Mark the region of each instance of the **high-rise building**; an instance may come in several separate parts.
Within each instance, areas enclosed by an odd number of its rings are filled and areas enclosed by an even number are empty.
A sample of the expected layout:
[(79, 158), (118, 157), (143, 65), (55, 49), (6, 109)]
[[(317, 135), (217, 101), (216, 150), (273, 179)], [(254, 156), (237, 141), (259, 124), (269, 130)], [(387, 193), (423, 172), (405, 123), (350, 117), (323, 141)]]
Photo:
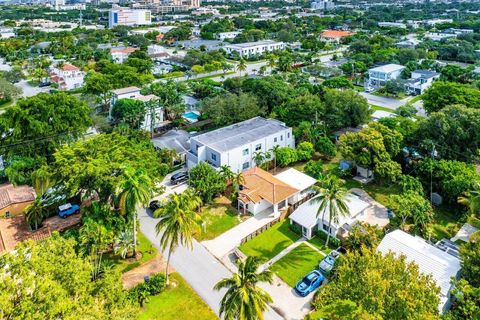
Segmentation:
[(315, 0), (311, 2), (311, 9), (315, 10), (319, 10), (324, 11), (333, 10), (335, 7), (335, 5), (333, 1), (331, 0)]
[(128, 26), (141, 25), (146, 25), (151, 24), (151, 11), (149, 10), (132, 9), (126, 8), (118, 8), (109, 10), (109, 29), (118, 25)]

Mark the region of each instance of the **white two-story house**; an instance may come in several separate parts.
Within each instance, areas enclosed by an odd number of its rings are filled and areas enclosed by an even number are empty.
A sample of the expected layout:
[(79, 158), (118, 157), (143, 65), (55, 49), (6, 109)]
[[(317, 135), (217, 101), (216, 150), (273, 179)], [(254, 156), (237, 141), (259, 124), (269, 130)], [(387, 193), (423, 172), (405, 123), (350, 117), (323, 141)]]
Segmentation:
[(411, 73), (411, 78), (406, 81), (405, 86), (405, 90), (407, 94), (412, 95), (419, 95), (424, 93), (424, 91), (428, 89), (432, 84), (434, 80), (439, 78), (440, 74), (436, 72), (427, 70), (416, 70)]
[(276, 51), (285, 49), (285, 42), (279, 42), (271, 40), (262, 40), (262, 41), (243, 43), (234, 44), (226, 45), (222, 48), (228, 53), (231, 54), (235, 52), (241, 57), (246, 57), (264, 54), (264, 53)]
[(278, 120), (257, 117), (222, 128), (190, 138), (190, 148), (187, 158), (187, 165), (189, 169), (202, 161), (207, 162), (215, 168), (219, 168), (224, 165), (230, 166), (231, 170), (235, 172), (241, 172), (255, 166), (252, 155), (256, 152), (266, 152), (270, 150), (275, 146), (295, 148), (295, 142), (292, 129)]
[(61, 90), (70, 90), (78, 88), (82, 86), (84, 82), (85, 72), (82, 71), (77, 67), (69, 63), (65, 63), (61, 66), (59, 66), (52, 69), (49, 75), (52, 81), (58, 84), (58, 88)]
[(405, 68), (404, 66), (396, 64), (388, 64), (370, 69), (368, 71), (368, 77), (365, 81), (365, 89), (376, 89), (385, 86), (386, 82), (391, 80), (395, 80), (400, 78), (402, 72)]

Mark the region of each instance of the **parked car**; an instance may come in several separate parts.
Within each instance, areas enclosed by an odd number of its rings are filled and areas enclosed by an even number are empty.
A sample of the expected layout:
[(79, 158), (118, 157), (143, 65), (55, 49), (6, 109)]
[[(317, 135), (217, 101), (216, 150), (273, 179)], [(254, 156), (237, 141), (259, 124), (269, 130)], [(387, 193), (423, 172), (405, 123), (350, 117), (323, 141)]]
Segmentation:
[(188, 173), (186, 172), (179, 172), (172, 175), (170, 180), (173, 185), (176, 185), (187, 180), (188, 180)]
[(80, 210), (80, 209), (79, 205), (68, 203), (65, 204), (58, 207), (58, 214), (61, 218), (65, 218), (69, 216), (79, 212)]
[(336, 260), (341, 256), (341, 254), (346, 254), (346, 250), (342, 247), (340, 247), (335, 250), (331, 251), (320, 263), (319, 265), (319, 269), (324, 272), (329, 273), (334, 268)]
[(300, 281), (299, 281), (295, 287), (295, 291), (301, 296), (304, 297), (315, 290), (317, 288), (323, 283), (325, 279), (322, 273), (318, 270), (313, 270)]
[(47, 87), (51, 85), (52, 83), (49, 81), (43, 81), (39, 83), (38, 87)]
[(153, 212), (162, 207), (162, 203), (158, 200), (155, 200), (151, 201), (149, 205), (149, 209)]

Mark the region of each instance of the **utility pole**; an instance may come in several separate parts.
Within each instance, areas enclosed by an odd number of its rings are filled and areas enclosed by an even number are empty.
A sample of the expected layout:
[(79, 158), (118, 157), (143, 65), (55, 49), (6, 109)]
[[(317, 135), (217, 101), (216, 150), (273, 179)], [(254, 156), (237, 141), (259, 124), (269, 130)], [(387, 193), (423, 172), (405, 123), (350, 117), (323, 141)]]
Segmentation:
[(433, 201), (432, 197), (433, 193), (433, 161), (436, 156), (437, 156), (437, 152), (435, 148), (435, 145), (432, 140), (432, 147), (431, 156), (432, 164), (431, 162), (430, 172), (431, 176), (430, 177), (430, 201), (433, 206)]

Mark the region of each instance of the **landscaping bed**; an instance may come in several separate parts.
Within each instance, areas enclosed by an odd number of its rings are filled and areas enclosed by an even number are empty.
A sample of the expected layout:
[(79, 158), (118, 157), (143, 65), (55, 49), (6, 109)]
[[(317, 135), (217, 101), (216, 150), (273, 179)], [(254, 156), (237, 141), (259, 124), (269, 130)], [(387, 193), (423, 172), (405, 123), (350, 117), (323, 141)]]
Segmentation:
[(302, 243), (272, 265), (269, 269), (290, 286), (293, 287), (306, 275), (311, 271), (317, 268), (319, 263), (323, 258), (324, 256), (306, 244)]
[(255, 256), (260, 257), (267, 261), (271, 259), (279, 253), (299, 239), (301, 238), (289, 228), (289, 220), (284, 220), (277, 223), (269, 229), (243, 244), (239, 248), (242, 252), (248, 256)]
[(176, 285), (166, 288), (164, 291), (157, 295), (149, 298), (138, 318), (140, 320), (157, 320), (184, 319), (209, 320), (218, 319), (214, 313), (192, 289), (178, 273), (172, 273), (169, 280)]

